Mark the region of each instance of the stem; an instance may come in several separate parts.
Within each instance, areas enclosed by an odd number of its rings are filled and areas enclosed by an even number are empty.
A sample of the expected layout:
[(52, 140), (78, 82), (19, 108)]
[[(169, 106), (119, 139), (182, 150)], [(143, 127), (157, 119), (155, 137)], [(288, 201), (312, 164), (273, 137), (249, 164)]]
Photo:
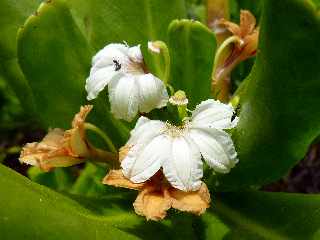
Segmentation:
[(232, 36), (228, 38), (219, 46), (214, 59), (213, 73), (212, 78), (213, 76), (212, 88), (212, 92), (214, 96), (218, 99), (223, 102), (227, 102), (229, 97), (230, 83), (229, 75), (232, 68), (229, 69), (229, 71), (224, 71), (228, 69), (224, 69), (220, 67), (223, 66), (223, 62), (226, 56), (223, 54), (226, 49), (228, 49), (229, 45), (233, 43), (239, 42), (242, 40), (237, 36)]
[(170, 55), (169, 50), (167, 46), (164, 42), (160, 41), (155, 41), (151, 43), (153, 47), (159, 50), (159, 53), (158, 51), (156, 52), (153, 50), (149, 48), (149, 52), (150, 50), (154, 55), (154, 53), (159, 54), (161, 53), (163, 57), (165, 66), (164, 75), (162, 80), (166, 85), (169, 81), (170, 75)]
[(180, 120), (182, 122), (185, 117), (187, 117), (187, 105), (183, 105), (181, 106), (177, 106), (178, 111)]
[(96, 148), (91, 145), (90, 146), (91, 153), (90, 160), (93, 162), (98, 162), (110, 164), (111, 162), (114, 168), (115, 167), (119, 165), (118, 154), (109, 152)]
[(104, 140), (111, 152), (116, 153), (117, 153), (117, 149), (116, 148), (109, 137), (99, 128), (96, 126), (90, 123), (84, 123), (84, 125), (85, 129), (90, 130), (96, 133), (97, 134)]
[(172, 85), (171, 85), (167, 83), (166, 85), (169, 89), (170, 93), (170, 96), (174, 95), (175, 91)]
[(220, 46), (217, 51), (215, 55), (214, 61), (214, 65), (213, 72), (215, 74), (217, 67), (217, 66), (219, 63), (220, 57), (223, 52), (229, 44), (233, 43), (240, 42), (240, 38), (237, 36), (230, 36), (232, 37), (227, 38)]
[(170, 56), (169, 51), (166, 45), (167, 44), (163, 44), (163, 47), (161, 47), (161, 51), (163, 51), (164, 60), (165, 64), (164, 81), (165, 85), (166, 84), (169, 82), (170, 74), (170, 69), (171, 71), (170, 66), (171, 68), (170, 64), (171, 64), (170, 60)]

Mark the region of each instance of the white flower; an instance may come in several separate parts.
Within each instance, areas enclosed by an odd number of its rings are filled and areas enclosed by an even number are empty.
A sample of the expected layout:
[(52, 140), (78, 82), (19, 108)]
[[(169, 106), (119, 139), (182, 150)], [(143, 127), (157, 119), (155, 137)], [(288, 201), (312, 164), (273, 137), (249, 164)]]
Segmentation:
[(100, 92), (108, 85), (109, 94), (109, 98), (111, 105), (111, 111), (116, 118), (124, 119), (130, 121), (137, 115), (138, 111), (143, 112), (148, 112), (155, 108), (160, 108), (166, 106), (168, 99), (168, 95), (164, 83), (159, 79), (150, 73), (146, 73), (144, 67), (143, 57), (140, 49), (140, 45), (132, 47), (122, 44), (109, 44), (97, 53), (92, 60), (92, 66), (89, 77), (87, 78), (85, 87), (88, 94), (87, 99), (91, 100), (97, 97)]
[(162, 168), (163, 172), (165, 176), (172, 186), (183, 191), (195, 191), (199, 189), (201, 185), (201, 180), (203, 173), (203, 168), (201, 159), (201, 155), (208, 165), (213, 168), (216, 172), (223, 173), (228, 173), (233, 166), (238, 162), (236, 151), (231, 138), (223, 129), (229, 129), (235, 127), (239, 119), (233, 116), (233, 107), (214, 100), (207, 100), (198, 105), (192, 114), (191, 118), (185, 122), (183, 126), (174, 126), (168, 123), (156, 120), (150, 120), (144, 117), (140, 117), (134, 129), (132, 130), (130, 139), (126, 145), (130, 149), (121, 163), (123, 175), (135, 183), (140, 183), (146, 181)]

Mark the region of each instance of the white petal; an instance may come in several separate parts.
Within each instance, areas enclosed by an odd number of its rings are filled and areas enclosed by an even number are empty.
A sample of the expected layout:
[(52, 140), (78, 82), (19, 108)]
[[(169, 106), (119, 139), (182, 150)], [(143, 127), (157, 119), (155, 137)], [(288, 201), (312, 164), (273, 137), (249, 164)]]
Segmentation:
[(136, 45), (138, 46), (131, 47), (129, 48), (128, 53), (129, 58), (135, 62), (140, 63), (144, 62), (143, 61), (143, 57), (140, 49), (140, 45)]
[(152, 140), (154, 138), (159, 135), (163, 133), (163, 131), (165, 128), (165, 123), (158, 120), (149, 120), (148, 118), (141, 116), (138, 120), (135, 127), (131, 132), (131, 136), (126, 145), (146, 144)]
[(147, 145), (138, 144), (132, 147), (125, 158), (122, 160), (121, 165), (123, 172), (123, 174), (133, 182), (138, 183), (144, 182), (154, 175), (161, 167), (164, 161), (166, 161), (170, 156), (170, 150), (171, 146), (170, 141), (167, 136), (163, 135), (159, 135), (151, 140)]
[(203, 175), (201, 156), (199, 150), (195, 144), (192, 140), (185, 137), (176, 137), (172, 139), (172, 143), (171, 154), (170, 158), (163, 162), (163, 171), (165, 176), (172, 186), (183, 191), (194, 191), (199, 189), (201, 185), (201, 179)]
[(108, 66), (110, 67), (101, 68), (97, 70), (93, 71), (91, 71), (90, 76), (86, 79), (86, 83), (85, 88), (88, 94), (87, 99), (91, 100), (97, 97), (98, 95), (106, 86), (111, 80), (113, 78), (120, 74), (114, 70), (113, 66)]
[(238, 118), (232, 119), (234, 111), (231, 106), (212, 99), (204, 101), (198, 105), (194, 111), (193, 111), (191, 120), (193, 126), (206, 127), (220, 129), (227, 129), (235, 127), (238, 121)]
[(139, 85), (139, 93), (140, 97), (139, 108), (140, 112), (149, 112), (154, 109), (163, 107), (167, 104), (168, 98), (168, 94), (165, 86), (163, 82), (152, 74), (144, 74), (136, 78)]
[(116, 118), (122, 119), (130, 121), (137, 115), (138, 111), (138, 101), (139, 101), (137, 84), (135, 83), (135, 79), (130, 76), (124, 76), (119, 79), (112, 79), (108, 86), (109, 92), (109, 98), (111, 106), (111, 111)]
[(97, 63), (100, 67), (105, 65), (109, 65), (113, 64), (113, 60), (118, 58), (122, 58), (126, 56), (129, 49), (126, 45), (122, 44), (109, 44), (102, 49), (93, 57), (92, 61), (92, 65), (97, 65)]
[(204, 159), (208, 164), (211, 167), (217, 172), (222, 173), (228, 173), (233, 166), (238, 162), (237, 155), (233, 142), (231, 138), (227, 133), (223, 131), (218, 129), (208, 128), (191, 128), (189, 131), (189, 135), (197, 145)]

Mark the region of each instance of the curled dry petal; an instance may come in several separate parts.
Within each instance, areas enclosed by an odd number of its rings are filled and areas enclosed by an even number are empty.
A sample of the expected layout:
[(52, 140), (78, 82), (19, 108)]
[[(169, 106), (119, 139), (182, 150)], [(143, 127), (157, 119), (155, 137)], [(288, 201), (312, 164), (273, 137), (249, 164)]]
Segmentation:
[(171, 188), (169, 192), (172, 200), (172, 207), (181, 211), (183, 211), (190, 212), (194, 214), (199, 215), (203, 214), (210, 205), (210, 200), (211, 202), (209, 191), (205, 183), (202, 183), (202, 184), (199, 190), (192, 192), (185, 192), (177, 189)]
[(166, 190), (164, 191), (158, 191), (152, 186), (147, 186), (141, 191), (133, 204), (136, 213), (139, 215), (145, 216), (147, 220), (153, 220), (157, 221), (163, 219), (166, 215), (167, 210), (171, 208), (172, 204), (172, 200)]
[(35, 142), (26, 144), (23, 148), (20, 155), (20, 161), (32, 165), (39, 166), (42, 170), (47, 171), (55, 167), (65, 167), (77, 164), (83, 162), (85, 158), (91, 156), (93, 152), (89, 144), (86, 140), (84, 125), (85, 119), (92, 108), (92, 106), (88, 105), (80, 108), (80, 112), (76, 114), (72, 122), (72, 129), (65, 131), (57, 128), (49, 131), (49, 132), (41, 142)]

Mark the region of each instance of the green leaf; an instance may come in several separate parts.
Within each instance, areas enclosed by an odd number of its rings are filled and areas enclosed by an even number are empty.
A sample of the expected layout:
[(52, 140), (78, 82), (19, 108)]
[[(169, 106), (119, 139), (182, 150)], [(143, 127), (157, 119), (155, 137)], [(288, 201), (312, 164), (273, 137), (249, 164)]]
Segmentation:
[(170, 213), (168, 219), (160, 222), (147, 221), (133, 212), (132, 202), (135, 194), (114, 191), (102, 198), (85, 198), (73, 195), (65, 196), (35, 183), (0, 164), (0, 239), (85, 239), (142, 239), (216, 239), (244, 239), (248, 240), (271, 239), (318, 239), (320, 235), (320, 215), (318, 210), (320, 206), (320, 196), (314, 195), (254, 192), (230, 193), (216, 194), (213, 198), (212, 207), (201, 217), (193, 216), (179, 212), (175, 214)]
[(265, 0), (262, 18), (260, 39), (257, 60), (247, 82), (245, 90), (241, 97), (241, 106), (240, 121), (236, 130), (234, 137), (240, 161), (230, 174), (219, 177), (220, 189), (227, 190), (242, 187), (262, 185), (278, 179), (289, 171), (297, 162), (303, 158), (312, 142), (320, 133), (320, 113), (319, 109), (320, 101), (319, 95), (320, 89), (320, 53), (316, 51), (320, 40), (320, 23), (318, 15), (308, 1), (296, 0)]
[[(132, 205), (133, 197), (131, 193), (121, 194), (114, 193), (99, 199), (92, 199), (71, 195), (68, 197), (35, 183), (0, 164), (0, 239), (24, 239), (28, 240), (41, 239), (95, 239), (99, 240), (112, 239), (169, 239), (172, 237), (182, 235), (174, 231), (180, 227), (175, 225), (182, 222), (187, 223), (186, 218), (180, 220), (178, 219), (173, 222), (166, 220), (160, 223), (149, 221), (148, 223), (144, 218), (134, 214)], [(185, 239), (194, 239), (191, 231), (191, 236), (184, 235)], [(193, 228), (190, 225), (187, 233)]]
[(210, 98), (211, 88), (211, 79), (213, 60), (216, 47), (216, 43), (214, 35), (209, 29), (199, 22), (191, 20), (175, 20), (170, 24), (168, 32), (169, 40), (168, 46), (170, 51), (171, 61), (171, 65), (170, 84), (177, 90), (182, 90), (186, 92), (190, 104), (189, 108), (193, 108), (202, 101)]
[(31, 13), (35, 11), (37, 7), (41, 0), (20, 0), (18, 5), (16, 1), (10, 0), (2, 0), (0, 3), (0, 23), (0, 74), (4, 77), (8, 84), (12, 87), (20, 101), (25, 111), (25, 114), (32, 115), (35, 109), (31, 90), (26, 80), (23, 75), (19, 66), (17, 62), (16, 43), (16, 36), (18, 28), (22, 25), (25, 20)]
[(213, 239), (217, 240), (222, 239), (236, 239), (255, 240), (266, 239), (271, 240), (320, 239), (320, 215), (318, 210), (320, 206), (320, 195), (310, 195), (286, 193), (247, 192), (241, 193), (228, 193), (218, 194), (213, 203), (214, 206), (201, 217), (201, 221), (197, 222), (199, 226), (199, 234), (201, 239)]
[(169, 24), (173, 19), (182, 18), (186, 16), (185, 4), (183, 0), (133, 0), (129, 1), (125, 0), (89, 0), (71, 0), (69, 3), (77, 23), (88, 40), (95, 50), (99, 50), (109, 43), (126, 41), (129, 45), (138, 44), (151, 40), (161, 40), (163, 41), (167, 39), (167, 29)]
[(95, 197), (102, 196), (106, 194), (110, 188), (105, 187), (102, 183), (102, 179), (107, 173), (106, 169), (95, 165), (89, 162), (87, 162), (85, 167), (81, 172), (75, 183), (72, 188), (71, 193), (85, 196), (90, 197)]
[(84, 87), (85, 83), (85, 77), (90, 67), (91, 53), (89, 46), (74, 22), (70, 13), (63, 1), (52, 1), (48, 3), (42, 3), (36, 14), (29, 17), (24, 26), (18, 33), (18, 52), (19, 62), (26, 77), (33, 91), (37, 109), (40, 119), (48, 126), (65, 128), (69, 127), (74, 114), (79, 111), (80, 105), (84, 103), (85, 95)]
[(75, 176), (73, 176), (71, 172), (72, 168), (57, 168), (52, 171), (48, 172), (44, 172), (40, 169), (37, 167), (32, 166), (28, 169), (27, 173), (29, 178), (33, 181), (40, 184), (51, 188), (52, 189), (60, 191), (67, 191), (71, 190), (71, 188), (75, 180)]

